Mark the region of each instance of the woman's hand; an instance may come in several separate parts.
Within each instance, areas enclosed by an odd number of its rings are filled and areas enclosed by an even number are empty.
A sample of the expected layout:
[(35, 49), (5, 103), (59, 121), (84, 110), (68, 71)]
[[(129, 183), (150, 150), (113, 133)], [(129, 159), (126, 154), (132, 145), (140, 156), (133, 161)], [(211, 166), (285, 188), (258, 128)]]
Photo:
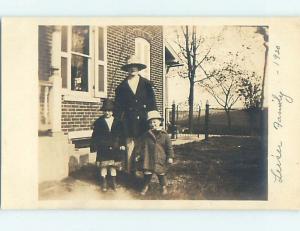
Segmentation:
[(168, 158), (167, 162), (170, 164), (173, 164), (173, 158)]
[(124, 150), (122, 151), (126, 150), (125, 146), (120, 146), (120, 150)]
[(138, 162), (139, 161), (141, 157), (138, 155), (135, 157), (135, 161)]

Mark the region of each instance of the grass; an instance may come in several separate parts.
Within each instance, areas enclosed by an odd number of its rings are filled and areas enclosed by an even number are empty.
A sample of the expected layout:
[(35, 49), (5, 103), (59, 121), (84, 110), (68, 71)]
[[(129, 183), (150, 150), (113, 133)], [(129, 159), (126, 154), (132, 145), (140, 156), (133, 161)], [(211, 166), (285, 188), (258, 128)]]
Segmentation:
[(165, 196), (161, 196), (157, 177), (153, 178), (149, 192), (143, 197), (138, 194), (142, 186), (142, 176), (139, 172), (139, 177), (134, 178), (123, 173), (119, 173), (118, 178), (119, 190), (116, 192), (111, 192), (104, 194), (100, 191), (98, 171), (96, 166), (91, 164), (74, 173), (68, 178), (60, 182), (51, 182), (51, 184), (46, 184), (40, 185), (40, 199), (70, 199), (74, 198), (82, 200), (89, 198), (93, 198), (98, 200), (109, 199), (116, 200), (120, 199), (167, 200), (267, 200), (267, 162), (266, 153), (261, 142), (258, 138), (240, 137), (212, 137), (207, 141), (201, 141), (175, 146), (175, 158), (174, 164), (170, 166), (167, 176), (169, 183), (168, 188), (169, 194)]
[(169, 176), (171, 183), (171, 192), (170, 197), (175, 199), (189, 199), (228, 200), (267, 200), (267, 178), (266, 155), (263, 151), (260, 141), (256, 138), (218, 137), (214, 137), (207, 141), (195, 142), (182, 145), (176, 148), (176, 163), (170, 168)]

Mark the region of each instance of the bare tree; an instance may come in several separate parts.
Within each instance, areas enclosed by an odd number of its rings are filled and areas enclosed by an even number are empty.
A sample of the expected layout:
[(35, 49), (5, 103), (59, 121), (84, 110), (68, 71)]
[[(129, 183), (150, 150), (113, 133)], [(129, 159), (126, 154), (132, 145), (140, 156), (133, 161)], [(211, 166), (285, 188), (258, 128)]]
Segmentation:
[[(181, 77), (189, 79), (189, 95), (188, 99), (189, 111), (189, 121), (188, 125), (190, 134), (193, 130), (193, 116), (194, 94), (194, 89), (195, 83), (203, 81), (204, 80), (198, 80), (196, 75), (197, 69), (201, 69), (205, 76), (206, 73), (203, 65), (205, 62), (214, 60), (214, 56), (210, 56), (211, 48), (213, 46), (203, 48), (201, 45), (203, 45), (205, 41), (204, 36), (198, 35), (195, 26), (182, 26), (181, 28), (182, 37), (178, 34), (177, 38), (177, 44), (180, 49), (180, 53), (183, 58), (185, 62), (185, 66), (183, 70), (179, 74)], [(183, 41), (180, 40), (183, 36)], [(218, 38), (221, 36), (219, 34)]]
[(216, 101), (224, 110), (226, 114), (227, 120), (228, 128), (231, 129), (231, 117), (230, 113), (234, 105), (240, 98), (239, 90), (240, 80), (245, 75), (245, 71), (243, 71), (237, 61), (241, 55), (240, 52), (233, 53), (229, 51), (228, 56), (232, 57), (230, 61), (226, 61), (222, 63), (219, 67), (214, 65), (214, 69), (208, 73), (209, 72), (205, 72), (208, 77), (203, 81), (199, 84), (206, 89), (206, 90)]
[[(231, 110), (235, 103), (239, 100), (240, 96), (238, 92), (240, 80), (244, 74), (239, 65), (231, 61), (229, 62), (224, 62), (222, 66), (218, 68), (217, 67), (208, 74), (208, 78), (199, 84), (206, 89), (206, 90), (226, 112), (227, 120), (228, 124), (228, 128), (231, 129), (231, 118), (230, 114)], [(238, 53), (235, 55), (238, 56)]]
[(251, 132), (253, 135), (255, 122), (260, 112), (263, 98), (262, 93), (262, 78), (255, 73), (257, 72), (253, 72), (244, 75), (243, 78), (240, 78), (239, 87), (238, 92), (241, 97), (242, 100), (246, 111), (248, 115)]

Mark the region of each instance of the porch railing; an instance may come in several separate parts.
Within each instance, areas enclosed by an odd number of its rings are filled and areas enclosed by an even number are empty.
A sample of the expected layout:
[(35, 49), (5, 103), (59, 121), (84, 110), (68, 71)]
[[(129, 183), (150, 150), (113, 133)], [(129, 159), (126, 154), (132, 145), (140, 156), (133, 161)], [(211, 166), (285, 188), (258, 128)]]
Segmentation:
[(42, 132), (47, 132), (51, 131), (52, 125), (50, 109), (50, 98), (51, 92), (53, 88), (53, 82), (40, 80), (39, 83), (39, 133)]

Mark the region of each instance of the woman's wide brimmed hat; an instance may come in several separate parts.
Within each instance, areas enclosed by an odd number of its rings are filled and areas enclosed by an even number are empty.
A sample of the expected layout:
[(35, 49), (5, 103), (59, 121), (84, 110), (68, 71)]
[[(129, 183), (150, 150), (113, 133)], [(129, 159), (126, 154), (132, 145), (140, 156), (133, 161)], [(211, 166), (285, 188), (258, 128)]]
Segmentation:
[(136, 55), (133, 55), (129, 57), (126, 60), (126, 64), (124, 64), (121, 68), (121, 70), (128, 72), (128, 69), (131, 67), (136, 67), (140, 70), (139, 71), (146, 68), (147, 66), (145, 64), (141, 63), (139, 59)]
[(163, 120), (163, 119), (158, 111), (154, 110), (155, 111), (149, 111), (147, 114), (147, 119), (148, 121), (152, 119), (156, 119)]
[(111, 99), (107, 98), (105, 99), (104, 99), (102, 107), (99, 109), (102, 111), (113, 111), (114, 107), (114, 101)]

